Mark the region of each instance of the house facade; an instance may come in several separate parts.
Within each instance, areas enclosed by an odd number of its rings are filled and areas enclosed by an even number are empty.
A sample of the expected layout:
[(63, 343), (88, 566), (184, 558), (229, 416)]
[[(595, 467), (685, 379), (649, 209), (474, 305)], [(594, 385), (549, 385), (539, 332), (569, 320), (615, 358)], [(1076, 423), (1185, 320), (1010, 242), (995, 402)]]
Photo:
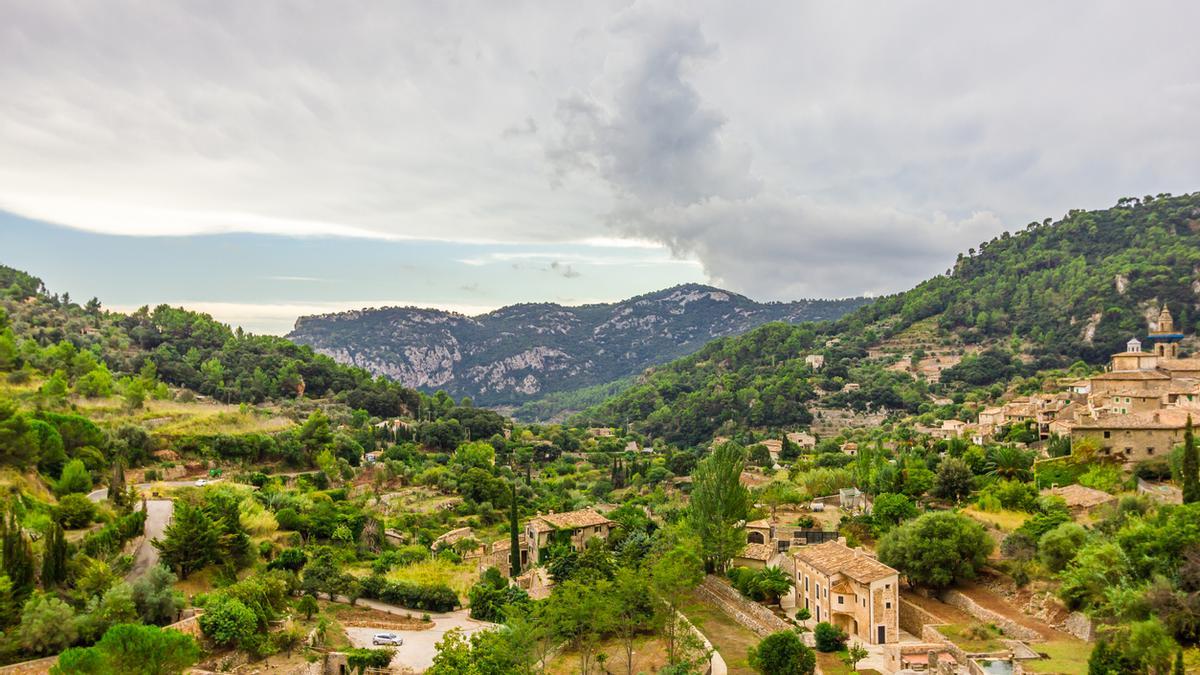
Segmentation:
[(794, 549), (792, 555), (796, 606), (807, 608), (816, 622), (827, 621), (844, 630), (849, 635), (869, 644), (887, 644), (899, 641), (899, 572), (859, 550), (850, 548), (835, 541)]
[(550, 547), (557, 542), (567, 543), (576, 551), (582, 551), (589, 540), (597, 537), (607, 540), (611, 532), (613, 522), (592, 509), (584, 509), (570, 512), (545, 514), (536, 516), (526, 523), (524, 537), (530, 565), (537, 565), (546, 558)]

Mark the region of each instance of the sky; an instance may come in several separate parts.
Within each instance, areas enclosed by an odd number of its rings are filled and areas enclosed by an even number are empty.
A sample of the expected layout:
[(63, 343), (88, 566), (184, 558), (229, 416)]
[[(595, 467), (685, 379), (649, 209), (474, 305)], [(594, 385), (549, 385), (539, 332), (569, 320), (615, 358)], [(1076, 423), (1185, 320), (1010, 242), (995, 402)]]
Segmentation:
[(436, 306), (472, 314), (520, 301), (589, 302), (615, 300), (679, 283), (704, 281), (766, 301), (889, 293), (946, 270), (961, 250), (1072, 208), (1105, 208), (1121, 197), (1200, 190), (1200, 53), (1192, 31), (1200, 22), (1200, 2), (1056, 2), (511, 2), (84, 2), (0, 0), (0, 262), (28, 270), (75, 297), (99, 296), (111, 309), (181, 303), (257, 331), (285, 333), (297, 315), (376, 305)]

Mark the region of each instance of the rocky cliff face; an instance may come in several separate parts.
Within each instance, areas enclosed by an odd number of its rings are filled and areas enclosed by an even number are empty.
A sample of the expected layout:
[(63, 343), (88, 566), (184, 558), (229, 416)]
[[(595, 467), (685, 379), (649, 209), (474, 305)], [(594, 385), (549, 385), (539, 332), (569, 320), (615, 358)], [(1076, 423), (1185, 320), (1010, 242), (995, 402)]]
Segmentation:
[(507, 307), (472, 318), (436, 310), (394, 307), (301, 317), (288, 338), (342, 362), (359, 366), (417, 388), (446, 390), (455, 396), (472, 396), (477, 403), (491, 405), (519, 403), (545, 394), (608, 382), (695, 351), (714, 338), (741, 333), (769, 321), (798, 322), (834, 319), (863, 304), (865, 299), (799, 301), (788, 303), (759, 303), (733, 293), (702, 285), (684, 285), (615, 303), (568, 307), (552, 304), (522, 304)]

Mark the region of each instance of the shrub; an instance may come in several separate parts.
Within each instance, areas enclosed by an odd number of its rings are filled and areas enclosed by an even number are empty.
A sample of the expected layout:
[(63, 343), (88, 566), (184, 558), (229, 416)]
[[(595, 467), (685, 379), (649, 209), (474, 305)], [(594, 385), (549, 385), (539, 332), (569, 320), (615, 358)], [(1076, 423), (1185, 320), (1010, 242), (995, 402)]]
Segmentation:
[(972, 579), (984, 563), (995, 545), (980, 524), (961, 514), (950, 512), (936, 512), (923, 515), (896, 528), (882, 539), (878, 548), (880, 561), (899, 570), (912, 583), (933, 588), (943, 588), (961, 579)]
[(58, 520), (64, 529), (77, 529), (91, 524), (96, 517), (96, 507), (84, 494), (72, 493), (66, 495), (60, 499), (57, 509)]
[(1087, 540), (1087, 532), (1083, 527), (1073, 522), (1064, 522), (1044, 534), (1039, 541), (1038, 548), (1039, 557), (1049, 570), (1056, 572), (1063, 570)]
[(254, 612), (239, 600), (225, 595), (216, 595), (207, 602), (204, 613), (200, 615), (199, 622), (202, 632), (220, 646), (238, 646), (255, 633), (257, 622)]
[(836, 652), (841, 650), (844, 646), (848, 638), (847, 634), (839, 628), (828, 622), (819, 622), (814, 629), (814, 639), (817, 650), (823, 652)]
[(390, 582), (379, 575), (373, 575), (361, 580), (361, 597), (379, 600), (387, 603), (409, 608), (440, 612), (452, 611), (459, 606), (458, 597), (452, 589), (442, 584), (416, 584), (408, 582)]
[(307, 556), (301, 548), (285, 548), (279, 555), (267, 565), (267, 569), (272, 570), (281, 569), (296, 572), (303, 568), (307, 561)]
[(815, 670), (816, 659), (813, 651), (806, 646), (795, 632), (790, 630), (777, 632), (767, 636), (755, 647), (750, 650), (749, 657), (750, 665), (761, 674), (768, 675), (811, 675)]

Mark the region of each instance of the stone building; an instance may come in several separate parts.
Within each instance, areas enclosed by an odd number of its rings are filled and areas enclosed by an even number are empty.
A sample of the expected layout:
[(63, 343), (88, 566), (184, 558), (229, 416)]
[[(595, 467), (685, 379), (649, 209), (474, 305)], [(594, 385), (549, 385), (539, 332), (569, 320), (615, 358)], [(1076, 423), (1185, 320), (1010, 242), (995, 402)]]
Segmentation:
[(582, 551), (588, 540), (598, 537), (607, 540), (610, 534), (613, 522), (592, 509), (583, 509), (578, 511), (538, 515), (528, 521), (525, 527), (525, 545), (528, 551), (529, 564), (536, 566), (545, 559), (551, 545), (559, 541), (568, 544), (576, 551)]
[(858, 549), (851, 549), (837, 541), (794, 549), (793, 553), (795, 606), (808, 608), (815, 622), (828, 621), (841, 628), (849, 635), (870, 644), (894, 643), (899, 640), (899, 573)]

